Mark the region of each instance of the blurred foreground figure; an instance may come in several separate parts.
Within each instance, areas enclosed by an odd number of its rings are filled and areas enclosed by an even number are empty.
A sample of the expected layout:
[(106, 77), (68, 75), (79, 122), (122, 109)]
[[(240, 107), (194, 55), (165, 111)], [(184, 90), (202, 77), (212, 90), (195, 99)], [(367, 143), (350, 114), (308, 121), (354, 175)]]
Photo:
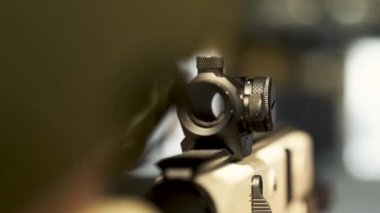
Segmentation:
[(236, 32), (239, 5), (212, 1), (191, 1), (187, 2), (171, 1), (162, 2), (142, 1), (50, 1), (46, 0), (28, 1), (15, 1), (5, 0), (0, 3), (1, 24), (0, 77), (0, 128), (1, 171), (0, 180), (0, 212), (77, 212), (104, 198), (107, 204), (105, 190), (117, 174), (132, 167), (144, 148), (144, 144), (150, 132), (181, 90), (181, 83), (175, 63), (205, 45), (216, 45), (222, 49), (228, 47), (230, 39)]

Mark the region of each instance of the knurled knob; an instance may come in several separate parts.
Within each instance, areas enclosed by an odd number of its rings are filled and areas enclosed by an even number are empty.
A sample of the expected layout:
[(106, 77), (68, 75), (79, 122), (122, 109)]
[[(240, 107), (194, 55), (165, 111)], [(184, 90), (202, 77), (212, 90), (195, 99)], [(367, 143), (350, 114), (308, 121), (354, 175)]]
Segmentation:
[(274, 87), (273, 89), (272, 81), (270, 77), (257, 77), (252, 80), (252, 87), (251, 93), (249, 97), (248, 110), (248, 118), (250, 125), (254, 131), (261, 132), (265, 132), (273, 130), (276, 113), (276, 105)]
[(224, 58), (220, 56), (199, 56), (196, 58), (196, 62), (197, 68), (200, 72), (207, 70), (210, 70), (215, 71), (215, 70), (219, 71), (223, 71), (224, 65)]

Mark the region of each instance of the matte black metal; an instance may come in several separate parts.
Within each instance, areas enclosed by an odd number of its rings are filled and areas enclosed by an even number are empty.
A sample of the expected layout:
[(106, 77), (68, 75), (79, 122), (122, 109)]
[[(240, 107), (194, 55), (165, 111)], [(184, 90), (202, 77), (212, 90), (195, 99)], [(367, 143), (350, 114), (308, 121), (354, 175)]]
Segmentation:
[[(197, 57), (198, 75), (188, 84), (188, 95), (191, 104), (178, 104), (177, 111), (185, 137), (181, 144), (183, 151), (195, 149), (219, 149), (224, 148), (231, 152), (233, 159), (240, 159), (250, 154), (253, 141), (252, 136), (253, 131), (261, 132), (273, 130), (275, 115), (275, 100), (274, 91), (271, 78), (267, 77), (260, 77), (252, 79), (247, 79), (244, 77), (230, 77), (223, 74), (224, 61), (223, 57), (215, 56)], [(215, 116), (212, 110), (212, 100), (215, 94), (221, 95), (223, 110), (218, 116)]]
[(165, 213), (179, 213), (177, 212), (186, 213), (212, 213), (216, 212), (215, 205), (210, 196), (202, 187), (198, 185), (193, 182), (180, 180), (168, 180), (155, 185), (154, 187), (148, 194), (148, 198)]
[(197, 173), (204, 172), (209, 170), (214, 169), (225, 164), (230, 160), (231, 154), (227, 150), (223, 149), (217, 150), (190, 150), (183, 153), (179, 155), (164, 159), (159, 162), (158, 165), (164, 172), (168, 168), (188, 168), (192, 169), (193, 173)]
[(248, 97), (248, 101), (248, 105), (245, 109), (249, 111), (245, 115), (247, 120), (254, 131), (259, 132), (263, 132), (272, 131), (274, 128), (276, 105), (274, 88), (272, 83), (272, 79), (269, 77), (257, 77), (247, 81), (248, 85), (248, 89), (252, 89)]

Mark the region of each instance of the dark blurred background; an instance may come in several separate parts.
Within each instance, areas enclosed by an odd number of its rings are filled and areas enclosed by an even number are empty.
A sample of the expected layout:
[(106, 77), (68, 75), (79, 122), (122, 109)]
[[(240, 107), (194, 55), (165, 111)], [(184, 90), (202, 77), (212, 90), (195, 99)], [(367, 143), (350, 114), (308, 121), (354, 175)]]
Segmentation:
[[(217, 1), (161, 2), (141, 1), (137, 2), (119, 1), (4, 1), (0, 2), (1, 46), (1, 58), (0, 94), (2, 99), (1, 110), (1, 187), (4, 194), (0, 197), (8, 210), (25, 202), (49, 185), (59, 183), (63, 173), (72, 167), (101, 168), (82, 160), (87, 156), (92, 156), (95, 149), (106, 150), (117, 141), (126, 144), (124, 158), (116, 167), (138, 167), (125, 175), (150, 180), (159, 173), (154, 165), (159, 159), (179, 153), (179, 144), (183, 136), (168, 91), (178, 86), (176, 82), (183, 76), (189, 81), (195, 74), (195, 56), (207, 54), (223, 55), (226, 59), (227, 74), (239, 76), (272, 76), (276, 85), (278, 109), (277, 127), (292, 125), (310, 133), (315, 141), (315, 160), (317, 180), (325, 185), (331, 197), (331, 204), (327, 212), (377, 212), (380, 207), (377, 200), (380, 195), (380, 132), (377, 128), (380, 121), (380, 101), (378, 97), (380, 72), (380, 0), (262, 0), (222, 2)], [(133, 194), (136, 190), (132, 182), (125, 187)]]

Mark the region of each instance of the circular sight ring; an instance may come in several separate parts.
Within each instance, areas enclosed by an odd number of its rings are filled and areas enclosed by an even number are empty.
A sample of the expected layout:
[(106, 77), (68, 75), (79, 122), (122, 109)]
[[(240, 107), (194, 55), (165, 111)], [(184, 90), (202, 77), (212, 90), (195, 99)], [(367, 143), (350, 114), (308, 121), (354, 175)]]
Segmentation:
[[(209, 136), (217, 133), (223, 129), (229, 122), (234, 111), (234, 99), (231, 95), (231, 91), (226, 88), (221, 84), (208, 81), (199, 81), (190, 83), (189, 88), (189, 93), (190, 101), (193, 105), (183, 105), (178, 106), (177, 111), (179, 119), (182, 125), (189, 131), (195, 134), (202, 136)], [(222, 107), (224, 109), (215, 115), (212, 108), (212, 101), (216, 95), (219, 95), (222, 102)]]

